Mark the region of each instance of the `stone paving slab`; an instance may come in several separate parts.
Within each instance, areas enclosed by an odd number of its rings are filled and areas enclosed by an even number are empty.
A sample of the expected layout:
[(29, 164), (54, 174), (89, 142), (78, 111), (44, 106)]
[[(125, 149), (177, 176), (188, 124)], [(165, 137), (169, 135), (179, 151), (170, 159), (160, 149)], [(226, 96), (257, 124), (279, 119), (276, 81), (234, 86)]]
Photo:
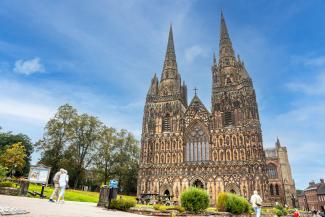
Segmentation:
[(13, 215), (22, 214), (26, 214), (29, 213), (25, 210), (20, 209), (16, 208), (8, 207), (1, 207), (0, 205), (0, 215), (4, 216), (5, 215)]
[(12, 217), (111, 217), (115, 216), (122, 217), (139, 217), (143, 215), (139, 215), (126, 212), (108, 210), (104, 208), (97, 207), (95, 203), (91, 203), (77, 202), (67, 201), (63, 204), (59, 204), (48, 202), (48, 200), (44, 199), (31, 198), (23, 197), (12, 196), (0, 195), (0, 207), (9, 207), (27, 211), (27, 214), (13, 215), (5, 215)]

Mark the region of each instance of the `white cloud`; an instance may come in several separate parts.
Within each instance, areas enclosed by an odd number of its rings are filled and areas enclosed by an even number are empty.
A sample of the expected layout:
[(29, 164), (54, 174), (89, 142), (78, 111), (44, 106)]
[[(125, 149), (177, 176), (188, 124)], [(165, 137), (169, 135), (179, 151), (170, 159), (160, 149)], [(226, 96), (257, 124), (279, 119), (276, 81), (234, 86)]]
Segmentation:
[(321, 95), (325, 94), (325, 56), (309, 57), (299, 57), (299, 56), (293, 58), (293, 64), (295, 64), (300, 67), (304, 67), (305, 73), (309, 73), (309, 77), (310, 77), (314, 79), (310, 81), (304, 80), (295, 80), (287, 83), (286, 86), (289, 90), (297, 92), (300, 92), (309, 95)]
[(279, 114), (264, 116), (262, 120), (263, 133), (264, 145), (266, 147), (274, 147), (275, 137), (279, 136), (281, 144), (287, 147), (288, 151), (289, 159), (294, 177), (296, 182), (296, 187), (301, 189), (306, 187), (306, 183), (312, 179), (318, 180), (325, 171), (325, 164), (323, 160), (323, 142), (325, 138), (323, 131), (325, 127), (325, 104), (322, 100), (308, 99), (304, 99), (300, 101), (296, 101), (288, 111)]
[(27, 60), (23, 60), (21, 59), (16, 61), (15, 64), (13, 71), (17, 73), (28, 75), (35, 73), (42, 72), (46, 71), (45, 70), (44, 66), (41, 63), (39, 58), (35, 58)]
[(0, 80), (0, 114), (1, 126), (5, 130), (12, 130), (16, 132), (22, 132), (31, 135), (33, 141), (38, 140), (43, 131), (43, 128), (48, 120), (53, 116), (59, 106), (68, 103), (75, 107), (81, 113), (85, 112), (91, 115), (98, 116), (101, 121), (108, 125), (119, 129), (123, 128), (133, 132), (139, 139), (141, 132), (141, 115), (136, 115), (141, 113), (144, 103), (143, 99), (129, 102), (120, 101), (111, 96), (106, 96), (101, 94), (90, 88), (62, 82), (45, 82), (37, 86), (11, 80)]
[(206, 55), (207, 57), (207, 49), (206, 49), (199, 45), (195, 45), (191, 47), (186, 49), (185, 52), (185, 60), (190, 63), (195, 59), (201, 56), (205, 57)]
[(304, 59), (304, 64), (308, 66), (317, 66), (315, 67), (325, 66), (325, 56), (317, 56), (319, 57), (311, 58)]
[(0, 115), (9, 115), (28, 119), (32, 119), (38, 121), (45, 121), (49, 120), (49, 119), (53, 113), (53, 109), (50, 108), (44, 105), (31, 103), (22, 102), (10, 99), (1, 99), (0, 104)]
[(314, 82), (301, 82), (303, 81), (289, 82), (290, 83), (286, 84), (287, 88), (288, 88), (293, 91), (298, 92), (304, 93), (310, 95), (321, 95), (325, 94), (325, 73), (320, 73), (316, 78)]

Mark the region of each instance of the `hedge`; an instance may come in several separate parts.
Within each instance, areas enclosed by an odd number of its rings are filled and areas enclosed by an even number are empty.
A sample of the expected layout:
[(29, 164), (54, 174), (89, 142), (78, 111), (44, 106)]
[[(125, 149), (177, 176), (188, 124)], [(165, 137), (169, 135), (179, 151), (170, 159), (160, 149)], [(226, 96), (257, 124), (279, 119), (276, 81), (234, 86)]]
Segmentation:
[(10, 181), (7, 180), (5, 181), (0, 182), (0, 187), (14, 187), (15, 185), (16, 184)]
[(223, 192), (218, 195), (217, 207), (218, 211), (222, 211), (229, 212), (233, 214), (236, 214), (249, 213), (252, 209), (250, 204), (245, 198), (238, 195), (233, 194), (231, 193)]
[(202, 189), (198, 188), (194, 188), (192, 187), (188, 189), (181, 194), (181, 206), (185, 208), (186, 211), (189, 211), (197, 213), (198, 212), (203, 211), (208, 208), (209, 204), (209, 197), (206, 191)]
[(115, 209), (119, 210), (126, 211), (132, 207), (134, 207), (136, 205), (136, 201), (133, 199), (125, 198), (121, 198), (119, 199), (115, 199), (110, 202), (110, 207), (111, 209)]

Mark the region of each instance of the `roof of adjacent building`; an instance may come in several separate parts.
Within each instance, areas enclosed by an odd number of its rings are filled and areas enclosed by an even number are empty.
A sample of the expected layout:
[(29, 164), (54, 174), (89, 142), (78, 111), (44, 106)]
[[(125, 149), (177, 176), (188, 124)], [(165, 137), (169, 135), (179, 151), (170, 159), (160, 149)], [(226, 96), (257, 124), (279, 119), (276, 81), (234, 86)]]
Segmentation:
[(309, 185), (304, 191), (312, 190), (316, 190), (317, 192), (317, 194), (325, 194), (325, 186), (324, 179), (320, 179), (320, 182), (318, 183), (316, 183), (313, 181), (310, 182)]
[(317, 191), (318, 194), (325, 194), (325, 184), (324, 183), (320, 183), (320, 185)]

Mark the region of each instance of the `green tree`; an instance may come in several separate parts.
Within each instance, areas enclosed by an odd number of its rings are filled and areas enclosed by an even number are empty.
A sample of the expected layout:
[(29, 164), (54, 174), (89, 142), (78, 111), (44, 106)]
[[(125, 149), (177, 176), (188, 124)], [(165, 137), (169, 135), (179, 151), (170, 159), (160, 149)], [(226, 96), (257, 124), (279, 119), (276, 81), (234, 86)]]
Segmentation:
[(106, 184), (109, 178), (112, 174), (112, 167), (114, 163), (113, 159), (113, 155), (114, 147), (117, 137), (116, 136), (116, 130), (113, 128), (109, 128), (105, 126), (104, 126), (100, 135), (98, 146), (96, 148), (96, 153), (94, 157), (94, 169), (101, 177), (101, 181)]
[(59, 107), (57, 113), (47, 123), (45, 127), (44, 137), (35, 144), (36, 148), (41, 152), (41, 158), (39, 163), (46, 165), (51, 167), (51, 177), (60, 169), (61, 163), (65, 155), (65, 151), (71, 142), (70, 142), (72, 134), (72, 125), (74, 121), (78, 115), (77, 110), (70, 105), (66, 104)]
[(34, 149), (31, 140), (27, 135), (19, 133), (20, 134), (14, 134), (11, 132), (0, 132), (0, 155), (9, 147), (13, 144), (20, 142), (25, 147), (26, 153), (26, 157), (24, 158), (25, 162), (26, 162), (24, 167), (21, 171), (17, 171), (15, 175), (18, 176), (27, 176), (29, 172), (30, 169), (31, 155), (32, 154)]
[(71, 144), (68, 149), (73, 163), (75, 172), (74, 183), (74, 188), (77, 188), (80, 180), (85, 171), (86, 168), (89, 167), (92, 162), (95, 153), (96, 147), (99, 141), (102, 127), (102, 123), (96, 117), (90, 116), (87, 114), (83, 114), (73, 119), (72, 124), (72, 129)]
[(140, 154), (139, 143), (135, 138), (134, 135), (126, 130), (123, 129), (117, 133), (117, 138), (114, 147), (113, 162), (114, 160), (113, 168), (113, 172), (114, 176), (119, 182), (119, 190), (124, 193), (135, 193), (136, 191), (138, 167), (139, 162), (138, 162)]
[(20, 142), (12, 145), (7, 148), (2, 155), (1, 154), (0, 160), (3, 165), (8, 168), (11, 175), (15, 175), (13, 174), (17, 171), (21, 172), (24, 167), (26, 163), (25, 159), (26, 157), (26, 150), (24, 145)]

